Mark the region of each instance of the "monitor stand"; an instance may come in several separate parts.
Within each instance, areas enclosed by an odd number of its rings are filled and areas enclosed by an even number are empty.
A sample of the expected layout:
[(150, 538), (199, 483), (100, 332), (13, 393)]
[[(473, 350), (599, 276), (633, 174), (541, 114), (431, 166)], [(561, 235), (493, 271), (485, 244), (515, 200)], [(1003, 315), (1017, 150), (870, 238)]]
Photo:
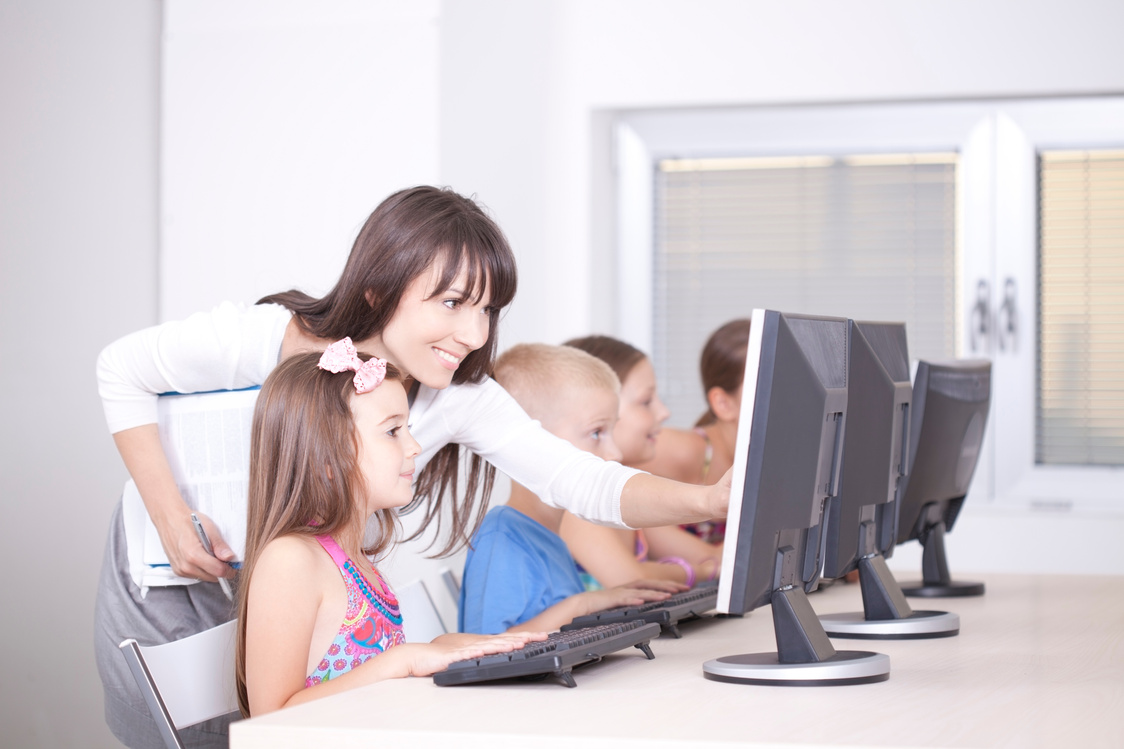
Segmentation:
[(863, 612), (821, 615), (819, 619), (826, 633), (832, 637), (860, 639), (922, 639), (953, 636), (959, 633), (960, 620), (958, 614), (939, 611), (913, 611), (881, 555), (876, 553), (859, 560), (858, 568), (864, 608)]
[(771, 602), (778, 652), (735, 655), (718, 658), (703, 664), (704, 677), (711, 680), (743, 684), (778, 686), (825, 686), (873, 683), (887, 680), (889, 676), (889, 657), (883, 654), (865, 651), (835, 651), (801, 587), (790, 587), (772, 592)]
[(945, 526), (943, 520), (928, 527), (920, 536), (919, 540), (923, 547), (922, 567), (923, 579), (920, 583), (902, 586), (902, 590), (906, 596), (927, 597), (961, 597), (983, 595), (985, 587), (981, 582), (952, 581), (949, 573), (945, 549)]

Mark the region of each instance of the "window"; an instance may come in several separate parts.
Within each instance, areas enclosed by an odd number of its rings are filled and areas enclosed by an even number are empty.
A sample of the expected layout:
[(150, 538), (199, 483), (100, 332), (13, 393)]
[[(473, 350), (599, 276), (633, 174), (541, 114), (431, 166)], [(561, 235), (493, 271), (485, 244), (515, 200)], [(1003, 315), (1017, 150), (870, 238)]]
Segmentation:
[(1121, 96), (1054, 99), (622, 113), (616, 123), (619, 288), (618, 335), (651, 353), (674, 426), (689, 426), (704, 408), (696, 361), (708, 333), (730, 318), (748, 316), (754, 306), (847, 317), (906, 321), (912, 358), (985, 358), (992, 361), (992, 403), (981, 461), (972, 484), (972, 506), (1124, 513), (1120, 484), (1124, 474), (1124, 100)]
[(753, 307), (872, 320), (906, 321), (913, 356), (940, 360), (955, 356), (956, 254), (955, 196), (957, 156), (954, 152), (869, 155), (690, 159), (666, 159), (657, 164), (652, 353), (661, 390), (676, 423), (683, 425), (705, 410), (698, 374), (698, 356), (710, 332), (732, 318), (747, 317)]
[(1124, 465), (1124, 151), (1116, 150), (1043, 151), (1039, 155), (1039, 336), (1036, 460), (1039, 464)]

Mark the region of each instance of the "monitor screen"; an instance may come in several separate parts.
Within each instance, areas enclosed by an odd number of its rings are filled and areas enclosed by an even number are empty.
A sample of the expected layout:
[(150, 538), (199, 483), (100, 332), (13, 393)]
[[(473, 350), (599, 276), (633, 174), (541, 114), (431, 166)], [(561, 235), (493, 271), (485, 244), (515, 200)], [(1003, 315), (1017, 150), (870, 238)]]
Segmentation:
[(923, 584), (919, 587), (902, 586), (907, 594), (932, 596), (975, 595), (983, 592), (983, 585), (953, 583), (949, 577), (944, 546), (944, 533), (952, 529), (968, 491), (981, 452), (990, 401), (991, 363), (985, 360), (956, 360), (943, 362), (918, 361), (914, 381), (909, 446), (909, 470), (897, 505), (896, 542), (900, 544), (916, 539), (923, 544)]
[(834, 651), (805, 594), (817, 588), (822, 561), (821, 522), (825, 500), (838, 494), (839, 464), (846, 429), (848, 328), (846, 319), (788, 314), (759, 309), (753, 311), (747, 356), (717, 605), (721, 613), (743, 614), (766, 604), (771, 604), (778, 651), (774, 653), (727, 656), (704, 663), (705, 678), (739, 683), (806, 685), (863, 683), (888, 679), (889, 661), (884, 655), (859, 651)]
[(840, 491), (828, 500), (825, 516), (826, 541), (823, 574), (824, 578), (839, 578), (856, 569), (861, 558), (883, 552), (894, 545), (894, 503), (907, 468), (910, 409), (912, 392), (905, 323), (849, 321), (851, 341), (847, 381), (847, 426), (840, 469)]
[(819, 547), (821, 520), (825, 500), (837, 493), (839, 460), (845, 431), (847, 395), (847, 320), (787, 314), (755, 309), (750, 331), (721, 574), (717, 609), (724, 613), (744, 613), (768, 603), (774, 590), (792, 585), (811, 591), (817, 586), (821, 563)]
[(818, 618), (830, 636), (863, 639), (912, 639), (953, 636), (959, 633), (959, 616), (943, 611), (914, 611), (884, 561), (884, 552), (895, 544), (895, 509), (908, 467), (912, 393), (905, 326), (901, 323), (850, 321), (850, 355), (848, 361), (847, 425), (840, 468), (840, 493), (828, 499), (825, 513), (824, 578), (839, 578), (857, 569), (864, 611), (826, 614)]

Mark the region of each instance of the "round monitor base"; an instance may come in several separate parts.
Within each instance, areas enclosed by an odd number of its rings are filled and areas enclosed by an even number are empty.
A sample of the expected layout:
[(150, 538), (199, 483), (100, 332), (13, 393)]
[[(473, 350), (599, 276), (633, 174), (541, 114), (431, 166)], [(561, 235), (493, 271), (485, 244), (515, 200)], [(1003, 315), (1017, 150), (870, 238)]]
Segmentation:
[(818, 618), (829, 637), (857, 639), (927, 639), (954, 636), (959, 633), (960, 621), (958, 614), (938, 611), (915, 611), (909, 616), (901, 619), (879, 620), (866, 620), (864, 612), (823, 615)]
[(838, 686), (880, 682), (889, 679), (890, 661), (886, 654), (863, 651), (837, 651), (835, 655), (825, 661), (810, 663), (779, 663), (777, 653), (759, 653), (728, 656), (703, 663), (704, 677), (711, 680), (743, 684), (773, 686)]
[(950, 597), (966, 597), (984, 595), (985, 585), (981, 582), (969, 582), (953, 581), (944, 585), (926, 585), (920, 582), (915, 582), (901, 585), (902, 592), (908, 596), (931, 598)]

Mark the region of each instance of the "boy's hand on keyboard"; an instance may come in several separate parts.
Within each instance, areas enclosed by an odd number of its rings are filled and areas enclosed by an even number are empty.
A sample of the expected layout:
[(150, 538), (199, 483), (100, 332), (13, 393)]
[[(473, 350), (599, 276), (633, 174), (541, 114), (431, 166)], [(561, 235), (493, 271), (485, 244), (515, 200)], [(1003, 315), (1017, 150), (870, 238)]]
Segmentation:
[(586, 609), (582, 615), (619, 607), (641, 605), (646, 602), (663, 600), (669, 597), (670, 592), (666, 590), (641, 587), (619, 586), (578, 594), (585, 599)]
[(521, 649), (528, 642), (547, 639), (546, 633), (519, 632), (510, 634), (490, 635), (455, 634), (442, 635), (427, 644), (410, 644), (400, 645), (386, 652), (400, 651), (399, 656), (408, 656), (409, 665), (408, 672), (410, 676), (429, 676), (446, 668), (453, 662)]
[(677, 593), (690, 589), (686, 584), (677, 581), (656, 579), (639, 579), (618, 587), (624, 588), (641, 589), (671, 593)]

